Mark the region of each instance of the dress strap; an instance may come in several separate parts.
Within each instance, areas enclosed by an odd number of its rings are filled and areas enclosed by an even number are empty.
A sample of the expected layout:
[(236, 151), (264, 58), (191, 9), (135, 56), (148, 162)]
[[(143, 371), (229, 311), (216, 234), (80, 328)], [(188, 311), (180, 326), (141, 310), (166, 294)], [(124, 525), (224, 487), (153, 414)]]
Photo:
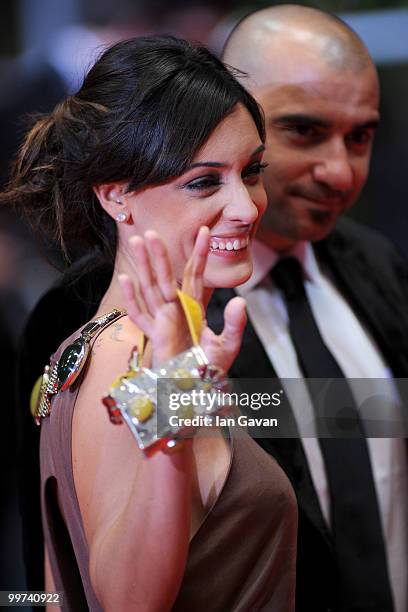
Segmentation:
[(100, 333), (113, 322), (126, 315), (125, 311), (117, 309), (113, 310), (87, 323), (81, 330), (78, 335), (62, 352), (59, 358), (53, 363), (51, 358), (50, 364), (45, 366), (43, 374), (36, 382), (31, 393), (30, 408), (35, 421), (39, 425), (42, 418), (48, 416), (51, 411), (51, 397), (56, 394), (69, 388), (76, 380), (88, 360), (93, 344)]

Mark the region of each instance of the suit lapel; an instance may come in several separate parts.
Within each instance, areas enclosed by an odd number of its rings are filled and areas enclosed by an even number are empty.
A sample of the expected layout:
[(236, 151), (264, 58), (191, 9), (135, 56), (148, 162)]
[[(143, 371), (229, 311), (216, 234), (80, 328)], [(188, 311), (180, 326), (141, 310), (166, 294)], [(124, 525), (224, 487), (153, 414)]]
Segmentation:
[[(380, 352), (389, 366), (395, 378), (402, 405), (406, 405), (408, 400), (405, 380), (408, 375), (408, 340), (406, 332), (408, 325), (406, 306), (406, 300), (402, 294), (397, 293), (390, 277), (379, 267), (375, 270), (368, 260), (365, 249), (361, 248), (357, 240), (349, 237), (347, 221), (342, 220), (327, 239), (314, 245), (314, 249), (320, 262), (327, 266), (334, 277), (336, 284), (346, 297), (353, 310), (372, 335)], [(408, 431), (408, 417), (403, 412), (405, 431)]]
[(389, 280), (369, 263), (364, 251), (356, 240), (351, 239), (343, 229), (343, 224), (339, 223), (337, 227), (326, 240), (314, 244), (314, 249), (319, 261), (328, 267), (333, 275), (336, 284), (346, 297), (350, 305), (359, 318), (367, 327), (375, 340), (380, 351), (390, 365), (395, 377), (404, 377), (408, 375), (407, 369), (408, 365), (406, 356), (408, 352), (407, 340), (405, 331), (406, 327), (401, 325), (401, 321), (406, 321), (406, 312), (401, 309), (401, 296), (393, 292)]

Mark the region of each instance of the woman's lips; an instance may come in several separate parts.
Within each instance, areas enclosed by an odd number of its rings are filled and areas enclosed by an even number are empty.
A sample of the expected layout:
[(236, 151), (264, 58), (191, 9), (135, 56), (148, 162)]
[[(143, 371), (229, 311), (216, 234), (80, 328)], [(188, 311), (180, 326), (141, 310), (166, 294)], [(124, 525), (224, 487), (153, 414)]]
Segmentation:
[(234, 236), (228, 237), (213, 237), (210, 241), (210, 253), (213, 255), (234, 260), (247, 257), (248, 253), (249, 235), (238, 237)]
[(212, 237), (210, 240), (210, 249), (214, 251), (218, 250), (221, 251), (233, 251), (237, 252), (247, 247), (249, 242), (249, 235), (243, 236), (217, 237)]

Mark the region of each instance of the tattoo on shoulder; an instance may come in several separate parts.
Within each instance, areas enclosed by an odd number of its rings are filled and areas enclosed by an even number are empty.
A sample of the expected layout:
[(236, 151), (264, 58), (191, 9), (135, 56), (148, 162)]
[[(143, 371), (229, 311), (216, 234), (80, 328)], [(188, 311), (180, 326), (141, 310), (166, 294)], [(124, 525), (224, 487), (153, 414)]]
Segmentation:
[(113, 325), (113, 329), (111, 334), (110, 337), (113, 340), (117, 342), (123, 342), (123, 339), (119, 338), (119, 335), (120, 333), (123, 329), (123, 325), (119, 323), (117, 323)]
[(100, 348), (103, 342), (103, 337), (101, 336), (99, 336), (96, 340), (93, 346), (93, 351), (94, 351)]

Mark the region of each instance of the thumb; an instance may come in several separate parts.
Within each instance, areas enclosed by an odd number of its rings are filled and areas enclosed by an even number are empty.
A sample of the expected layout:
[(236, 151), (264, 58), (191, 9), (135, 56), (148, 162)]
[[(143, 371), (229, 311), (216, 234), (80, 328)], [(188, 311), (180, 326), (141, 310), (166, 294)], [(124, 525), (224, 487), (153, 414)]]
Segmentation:
[(241, 297), (237, 296), (230, 300), (227, 305), (224, 312), (224, 328), (221, 334), (222, 343), (227, 352), (229, 352), (232, 360), (234, 360), (240, 349), (244, 329), (247, 321), (246, 308), (246, 301)]

